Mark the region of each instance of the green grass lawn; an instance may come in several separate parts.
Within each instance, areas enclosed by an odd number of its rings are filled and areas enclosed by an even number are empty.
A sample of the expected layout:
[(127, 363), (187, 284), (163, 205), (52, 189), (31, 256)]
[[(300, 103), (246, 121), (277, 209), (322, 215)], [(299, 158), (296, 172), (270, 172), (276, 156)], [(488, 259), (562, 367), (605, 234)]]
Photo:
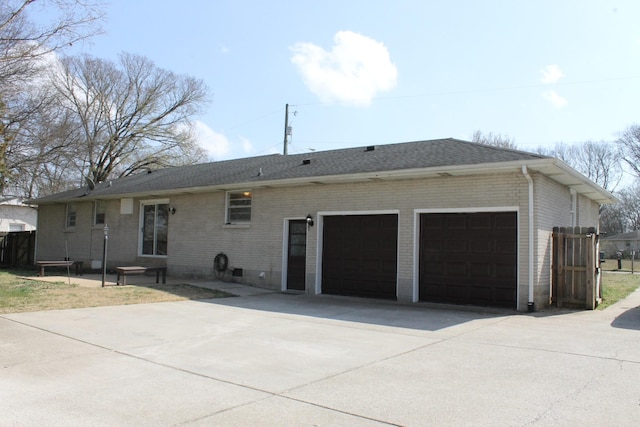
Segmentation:
[(604, 309), (627, 296), (640, 287), (640, 261), (636, 260), (634, 261), (627, 259), (621, 260), (621, 269), (618, 269), (618, 260), (614, 259), (607, 259), (601, 263), (603, 301), (598, 305), (598, 309)]
[[(120, 287), (88, 288), (62, 282), (53, 283), (37, 281), (27, 278), (36, 274), (32, 271), (14, 271), (0, 270), (0, 314), (35, 311), (129, 304), (206, 299), (230, 296), (222, 292), (186, 285), (124, 286)], [(603, 300), (597, 307), (602, 310), (627, 296), (640, 286), (640, 272), (636, 267), (640, 267), (640, 263), (634, 266), (635, 274), (631, 274), (631, 261), (625, 259), (622, 264), (622, 270), (617, 270), (617, 260), (607, 260), (602, 266), (603, 275), (602, 280)]]
[(604, 272), (608, 271), (623, 272), (629, 272), (640, 273), (640, 261), (636, 259), (635, 261), (630, 260), (626, 259), (621, 260), (621, 269), (618, 269), (618, 261), (615, 259), (607, 259), (603, 262), (601, 262), (601, 270)]
[(101, 287), (95, 288), (83, 287), (65, 282), (43, 282), (27, 278), (35, 275), (34, 271), (12, 271), (0, 270), (0, 314), (62, 309), (104, 306), (189, 300), (199, 300), (231, 296), (224, 292), (183, 284), (165, 284), (122, 286)]

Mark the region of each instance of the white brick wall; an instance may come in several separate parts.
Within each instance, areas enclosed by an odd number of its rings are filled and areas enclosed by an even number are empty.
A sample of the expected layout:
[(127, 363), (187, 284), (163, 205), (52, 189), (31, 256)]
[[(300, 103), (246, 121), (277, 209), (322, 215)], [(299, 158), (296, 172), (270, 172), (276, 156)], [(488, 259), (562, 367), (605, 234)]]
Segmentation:
[[(321, 228), (317, 212), (339, 212), (358, 213), (374, 211), (398, 211), (399, 231), (399, 245), (398, 274), (401, 285), (398, 292), (401, 299), (410, 300), (413, 294), (415, 210), (436, 209), (460, 210), (468, 208), (517, 207), (527, 203), (527, 183), (520, 174), (437, 178), (423, 180), (404, 180), (326, 185), (310, 185), (286, 188), (253, 188), (251, 228), (225, 228), (224, 223), (225, 192), (175, 196), (170, 199), (177, 212), (170, 225), (170, 256), (167, 263), (172, 271), (187, 274), (211, 275), (213, 258), (221, 251), (229, 256), (231, 266), (244, 269), (245, 281), (266, 285), (277, 289), (281, 287), (284, 218), (304, 218), (311, 213), (317, 225), (309, 229), (307, 248), (308, 254), (307, 275), (315, 279), (318, 235)], [(526, 245), (520, 244), (520, 264), (525, 264)], [(307, 283), (308, 291), (313, 292), (315, 283)], [(527, 231), (520, 220), (521, 235)], [(258, 279), (259, 272), (265, 272), (265, 279)]]
[[(358, 213), (374, 211), (398, 212), (399, 229), (398, 294), (400, 300), (411, 300), (414, 294), (414, 248), (416, 212), (436, 209), (454, 212), (474, 208), (485, 210), (507, 207), (518, 211), (519, 221), (519, 307), (526, 310), (528, 294), (528, 183), (521, 173), (502, 174), (320, 185), (311, 184), (285, 188), (246, 188), (253, 192), (251, 226), (246, 228), (225, 226), (225, 191), (219, 191), (169, 196), (170, 204), (177, 212), (169, 217), (169, 255), (166, 259), (138, 257), (139, 219), (140, 199), (134, 200), (134, 214), (120, 215), (120, 200), (108, 201), (106, 218), (110, 229), (108, 266), (166, 262), (170, 275), (200, 276), (213, 278), (213, 259), (220, 251), (228, 255), (231, 267), (244, 269), (244, 282), (280, 289), (282, 281), (284, 219), (302, 219), (311, 214), (317, 224), (309, 229), (307, 248), (307, 292), (313, 292), (315, 287), (318, 235), (321, 229), (319, 214), (329, 212)], [(570, 219), (570, 194), (567, 188), (543, 176), (534, 174), (535, 228), (534, 278), (536, 308), (548, 304), (550, 284), (550, 236), (552, 227), (566, 225)], [(68, 244), (70, 258), (88, 261), (101, 258), (103, 237), (102, 229), (91, 227), (93, 202), (80, 202), (78, 206), (78, 223), (74, 231), (64, 232), (65, 205), (41, 205), (38, 240), (38, 255), (41, 260), (63, 257), (64, 241)], [(587, 198), (579, 198), (581, 224), (597, 219), (597, 210)], [(257, 276), (262, 272), (266, 273), (263, 280)]]
[(12, 230), (13, 225), (14, 226), (22, 227), (22, 231), (32, 231), (36, 229), (37, 217), (37, 210), (34, 208), (29, 206), (12, 204), (2, 204), (0, 207), (0, 232), (19, 231), (17, 230)]
[[(572, 202), (570, 189), (544, 176), (538, 175), (535, 179), (534, 201), (535, 207), (535, 227), (537, 231), (535, 249), (535, 302), (537, 307), (543, 307), (549, 303), (551, 294), (552, 242), (552, 233), (553, 227), (571, 226), (571, 216)], [(576, 225), (583, 227), (597, 227), (599, 219), (598, 204), (583, 196), (578, 195), (576, 218)]]

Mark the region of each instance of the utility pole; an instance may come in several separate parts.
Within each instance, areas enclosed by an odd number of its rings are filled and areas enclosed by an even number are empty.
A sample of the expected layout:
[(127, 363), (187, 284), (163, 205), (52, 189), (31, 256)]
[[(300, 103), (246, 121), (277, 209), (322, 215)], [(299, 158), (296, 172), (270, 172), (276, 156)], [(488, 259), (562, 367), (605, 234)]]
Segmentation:
[(106, 287), (105, 286), (107, 267), (106, 262), (107, 264), (107, 254), (108, 240), (108, 236), (109, 228), (105, 221), (104, 229), (103, 227), (104, 238), (103, 243), (102, 272), (102, 287)]
[(289, 105), (287, 102), (285, 109), (285, 116), (284, 137), (284, 142), (283, 155), (287, 155), (288, 153), (288, 118), (289, 112), (288, 114), (289, 109)]
[[(285, 104), (285, 116), (284, 137), (284, 141), (283, 154), (286, 155), (288, 154), (288, 146), (289, 140), (292, 134), (292, 128), (289, 124), (289, 104)], [(296, 116), (297, 115), (297, 111), (293, 111), (292, 115)]]

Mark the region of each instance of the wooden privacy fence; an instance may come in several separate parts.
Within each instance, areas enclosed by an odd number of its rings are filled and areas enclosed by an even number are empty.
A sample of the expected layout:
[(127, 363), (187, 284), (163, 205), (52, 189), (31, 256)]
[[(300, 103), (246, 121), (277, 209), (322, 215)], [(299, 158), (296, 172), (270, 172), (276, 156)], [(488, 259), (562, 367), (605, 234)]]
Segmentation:
[(22, 231), (18, 232), (10, 232), (0, 235), (1, 240), (0, 245), (0, 266), (4, 268), (24, 267), (31, 266), (35, 263), (35, 251), (36, 231)]
[(595, 309), (602, 296), (601, 294), (598, 243), (599, 236), (594, 227), (553, 227), (552, 293), (552, 301), (558, 307)]

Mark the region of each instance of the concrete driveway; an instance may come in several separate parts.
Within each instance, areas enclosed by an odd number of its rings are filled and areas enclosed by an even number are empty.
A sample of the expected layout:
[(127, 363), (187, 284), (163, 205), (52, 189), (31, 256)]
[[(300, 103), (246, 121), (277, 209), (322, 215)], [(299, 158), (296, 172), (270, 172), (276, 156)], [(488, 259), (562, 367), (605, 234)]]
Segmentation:
[(78, 425), (89, 426), (389, 426), (529, 426), (637, 425), (640, 418), (640, 292), (604, 311), (586, 312), (551, 311), (529, 315), (497, 311), (471, 311), (323, 296), (313, 297), (251, 290), (236, 298), (79, 309), (4, 315), (0, 316), (0, 426)]

